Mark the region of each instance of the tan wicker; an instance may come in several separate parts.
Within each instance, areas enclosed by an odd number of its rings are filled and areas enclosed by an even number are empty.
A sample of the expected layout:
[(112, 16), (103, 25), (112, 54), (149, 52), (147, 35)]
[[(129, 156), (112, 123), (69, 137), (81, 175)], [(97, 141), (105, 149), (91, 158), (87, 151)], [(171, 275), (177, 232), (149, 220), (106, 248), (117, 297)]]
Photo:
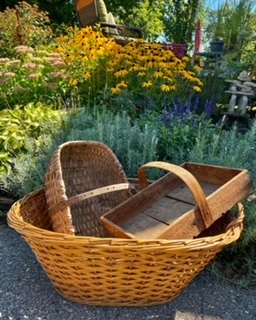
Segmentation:
[(70, 234), (105, 237), (107, 234), (100, 221), (100, 217), (111, 209), (124, 201), (131, 196), (131, 190), (122, 190), (130, 188), (128, 181), (121, 165), (113, 152), (107, 146), (102, 143), (93, 141), (70, 141), (59, 146), (53, 155), (48, 166), (45, 178), (45, 187), (46, 197), (49, 208), (49, 213), (52, 223), (54, 231)]
[[(46, 211), (47, 204), (44, 189), (31, 194), (15, 203), (8, 213), (8, 224), (22, 235), (29, 244), (55, 288), (62, 296), (69, 300), (90, 305), (113, 306), (141, 306), (156, 305), (169, 302), (182, 292), (185, 287), (198, 275), (223, 247), (237, 240), (241, 234), (244, 216), (242, 204), (238, 204), (238, 217), (231, 222), (225, 232), (214, 236), (187, 240), (145, 240), (89, 237), (51, 232), (52, 227)], [(99, 219), (94, 214), (91, 221), (91, 227), (97, 229)]]

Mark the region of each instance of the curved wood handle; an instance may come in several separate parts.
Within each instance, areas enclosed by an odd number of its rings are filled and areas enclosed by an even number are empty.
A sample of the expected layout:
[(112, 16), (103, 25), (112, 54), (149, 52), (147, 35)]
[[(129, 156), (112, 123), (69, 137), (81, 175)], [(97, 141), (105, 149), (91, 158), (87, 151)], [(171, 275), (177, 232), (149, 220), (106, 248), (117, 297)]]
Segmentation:
[(57, 212), (75, 204), (81, 201), (100, 195), (116, 191), (128, 189), (132, 186), (128, 183), (120, 183), (118, 184), (117, 184), (106, 186), (89, 191), (82, 193), (83, 194), (76, 195), (66, 200), (60, 202), (50, 207), (49, 210), (50, 214), (53, 214)]
[(199, 183), (191, 173), (185, 169), (179, 166), (164, 162), (157, 161), (153, 162), (150, 162), (140, 167), (138, 173), (139, 182), (142, 189), (146, 188), (148, 185), (148, 180), (146, 174), (146, 168), (158, 168), (163, 169), (170, 172), (174, 174), (184, 181), (189, 188), (194, 197), (197, 204), (198, 210), (195, 210), (195, 214), (199, 210), (199, 215), (196, 215), (196, 221), (203, 224), (205, 228), (209, 227), (214, 221), (211, 214), (205, 195)]

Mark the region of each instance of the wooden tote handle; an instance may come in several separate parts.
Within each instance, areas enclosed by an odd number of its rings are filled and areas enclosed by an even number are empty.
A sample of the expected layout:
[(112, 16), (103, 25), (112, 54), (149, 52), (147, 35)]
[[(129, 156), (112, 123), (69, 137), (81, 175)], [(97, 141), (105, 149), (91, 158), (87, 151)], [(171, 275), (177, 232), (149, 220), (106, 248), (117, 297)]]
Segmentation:
[(69, 206), (71, 206), (77, 203), (90, 198), (100, 195), (116, 191), (128, 189), (132, 186), (128, 183), (120, 183), (118, 184), (117, 184), (106, 186), (89, 191), (83, 193), (78, 195), (76, 195), (66, 200), (64, 200), (52, 206), (49, 209), (50, 214), (53, 214), (64, 209)]
[(188, 186), (196, 201), (198, 209), (195, 212), (199, 211), (199, 215), (196, 216), (196, 220), (200, 219), (200, 223), (204, 223), (203, 224), (205, 228), (209, 227), (214, 221), (211, 214), (205, 195), (200, 185), (194, 176), (188, 171), (182, 167), (171, 164), (165, 162), (161, 162), (155, 161), (157, 162), (150, 162), (144, 165), (139, 168), (138, 175), (140, 186), (143, 189), (147, 187), (149, 183), (146, 174), (146, 168), (158, 168), (163, 169), (172, 173), (179, 177)]

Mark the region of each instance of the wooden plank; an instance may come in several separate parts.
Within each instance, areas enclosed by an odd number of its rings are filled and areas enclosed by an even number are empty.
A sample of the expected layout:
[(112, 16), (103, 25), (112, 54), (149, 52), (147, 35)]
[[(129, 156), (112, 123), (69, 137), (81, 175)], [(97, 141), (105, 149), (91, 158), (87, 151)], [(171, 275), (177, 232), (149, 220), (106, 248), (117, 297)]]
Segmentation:
[(191, 173), (198, 181), (222, 185), (226, 183), (238, 175), (242, 170), (219, 166), (215, 166), (203, 164), (191, 163), (183, 163), (185, 164), (181, 165), (183, 167)]
[(153, 206), (145, 210), (143, 213), (148, 216), (163, 222), (165, 224), (165, 228), (172, 223), (182, 215), (186, 212), (191, 210), (195, 208), (195, 205), (186, 203), (165, 197), (153, 204)]
[[(182, 200), (180, 201), (185, 201), (192, 204), (196, 204), (196, 203), (195, 199), (190, 190), (185, 184), (186, 183), (182, 183), (181, 185), (174, 190), (169, 193), (168, 192), (168, 196), (173, 197), (171, 198)], [(206, 197), (208, 196), (217, 190), (217, 189), (221, 186), (216, 184), (205, 182), (203, 182), (199, 181), (199, 183), (204, 192), (204, 193)]]
[(161, 235), (166, 229), (166, 224), (163, 223), (154, 219), (153, 218), (142, 213), (142, 214), (135, 217), (126, 223), (123, 227), (127, 232), (132, 234), (136, 237), (142, 239), (151, 239)]

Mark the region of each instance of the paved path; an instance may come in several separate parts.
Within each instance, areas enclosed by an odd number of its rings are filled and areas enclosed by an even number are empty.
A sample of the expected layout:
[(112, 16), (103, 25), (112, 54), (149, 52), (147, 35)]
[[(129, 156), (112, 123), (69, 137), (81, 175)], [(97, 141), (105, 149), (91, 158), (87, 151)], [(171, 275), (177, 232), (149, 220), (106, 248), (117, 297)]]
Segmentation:
[(117, 308), (109, 307), (97, 307), (75, 304), (64, 299), (56, 292), (39, 264), (36, 260), (31, 250), (18, 233), (4, 225), (0, 225), (0, 319), (7, 320), (83, 320), (161, 320), (256, 320), (256, 288), (252, 290), (241, 290), (222, 283), (208, 270), (201, 273), (183, 292), (178, 298), (167, 304), (159, 306), (134, 308), (134, 307), (127, 308), (121, 307)]

